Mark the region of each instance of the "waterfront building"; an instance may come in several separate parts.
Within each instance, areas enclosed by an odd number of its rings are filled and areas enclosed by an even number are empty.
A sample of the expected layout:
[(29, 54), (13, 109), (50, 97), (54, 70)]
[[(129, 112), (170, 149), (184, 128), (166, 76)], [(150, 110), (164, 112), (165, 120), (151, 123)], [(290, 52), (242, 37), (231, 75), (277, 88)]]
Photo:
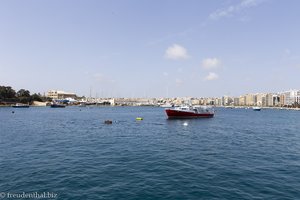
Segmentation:
[(266, 106), (266, 101), (265, 103), (266, 98), (266, 94), (260, 93), (258, 94), (256, 94), (256, 104), (254, 105), (261, 106)]
[(265, 108), (266, 104), (266, 96), (265, 94), (262, 98), (262, 106), (264, 106)]
[(200, 103), (200, 105), (207, 105), (208, 100), (206, 99), (208, 98), (201, 98)]
[(115, 106), (116, 104), (115, 103), (115, 99), (113, 98), (111, 99), (109, 99), (110, 104), (111, 106)]
[(219, 105), (217, 104), (216, 104), (216, 100), (218, 99), (215, 98), (207, 98), (207, 104), (205, 105)]
[(233, 102), (234, 106), (239, 106), (239, 98), (237, 97), (235, 97), (233, 101), (235, 102)]
[(49, 97), (55, 100), (58, 99), (60, 99), (73, 98), (73, 99), (76, 98), (76, 94), (74, 93), (67, 92), (56, 90), (50, 90), (49, 92), (48, 90), (47, 97)]
[(266, 106), (268, 107), (272, 107), (273, 105), (273, 94), (272, 93), (268, 93), (267, 95), (266, 93)]
[(280, 95), (278, 94), (274, 94), (273, 97), (273, 106), (280, 106)]
[(214, 101), (215, 104), (213, 105), (220, 106), (222, 105), (222, 99), (220, 98), (215, 98)]
[(192, 105), (200, 105), (200, 100), (198, 99), (192, 99), (191, 101)]
[(282, 93), (280, 95), (280, 104), (279, 104), (281, 107), (285, 105), (286, 105), (285, 99), (285, 95), (286, 94)]
[(204, 104), (205, 99), (204, 98), (200, 98), (199, 100), (199, 104), (201, 105), (205, 105)]
[(283, 93), (284, 97), (284, 101), (283, 99), (285, 105), (289, 106), (297, 104), (300, 104), (300, 90), (290, 90), (288, 91), (287, 91)]
[(240, 96), (239, 99), (239, 105), (241, 106), (245, 106), (246, 105), (245, 101), (246, 103), (246, 96)]
[(232, 105), (233, 101), (233, 99), (231, 97), (227, 96), (223, 96), (222, 99), (222, 104), (223, 106), (227, 106)]
[(255, 95), (253, 94), (246, 94), (245, 97), (245, 105), (247, 106), (251, 106), (255, 105)]
[(272, 106), (273, 106), (273, 103), (272, 98), (273, 94), (271, 93), (267, 93), (266, 96), (266, 105), (267, 107)]
[(280, 96), (279, 94), (269, 93), (267, 94), (266, 95), (266, 106), (269, 107), (280, 106)]

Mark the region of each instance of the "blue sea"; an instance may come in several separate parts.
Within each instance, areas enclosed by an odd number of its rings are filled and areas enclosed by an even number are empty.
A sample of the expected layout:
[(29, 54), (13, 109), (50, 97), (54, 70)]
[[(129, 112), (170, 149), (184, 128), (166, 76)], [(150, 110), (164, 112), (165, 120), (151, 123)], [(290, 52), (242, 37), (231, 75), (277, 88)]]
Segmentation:
[[(54, 195), (46, 199), (81, 200), (116, 199), (154, 200), (165, 199), (272, 199), (300, 199), (300, 111), (265, 109), (259, 112), (242, 109), (230, 109), (218, 108), (214, 118), (206, 119), (178, 120), (167, 120), (163, 109), (156, 107), (96, 107), (36, 108), (32, 107), (23, 109), (9, 108), (0, 108), (0, 198), (11, 199), (20, 195), (49, 193)], [(112, 125), (104, 124), (104, 120), (113, 120)], [(136, 117), (142, 117), (143, 121), (135, 121)]]

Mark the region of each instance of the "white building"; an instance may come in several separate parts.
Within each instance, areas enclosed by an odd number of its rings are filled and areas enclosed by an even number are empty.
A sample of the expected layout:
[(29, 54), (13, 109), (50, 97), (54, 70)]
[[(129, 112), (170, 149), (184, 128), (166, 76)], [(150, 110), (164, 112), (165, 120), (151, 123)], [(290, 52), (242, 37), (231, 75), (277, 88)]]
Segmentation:
[(299, 105), (300, 101), (300, 90), (288, 90), (290, 91), (283, 92), (284, 97), (284, 101), (285, 105), (292, 105), (296, 103), (298, 103)]

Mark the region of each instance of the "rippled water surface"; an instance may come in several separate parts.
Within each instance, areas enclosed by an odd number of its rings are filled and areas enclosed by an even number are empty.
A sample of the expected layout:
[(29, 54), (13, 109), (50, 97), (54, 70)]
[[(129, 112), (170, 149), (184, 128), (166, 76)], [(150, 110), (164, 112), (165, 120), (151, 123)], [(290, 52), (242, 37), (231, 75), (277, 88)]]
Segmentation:
[[(22, 193), (37, 192), (53, 192), (57, 194), (57, 199), (189, 199), (300, 199), (300, 111), (272, 110), (263, 110), (259, 112), (241, 109), (217, 109), (215, 118), (209, 119), (179, 120), (167, 120), (163, 108), (149, 107), (95, 107), (89, 108), (69, 107), (61, 109), (47, 108), (16, 109), (10, 108), (0, 108), (0, 192)], [(114, 120), (112, 125), (103, 124), (106, 119)], [(144, 121), (136, 121), (135, 117), (143, 117)], [(182, 125), (187, 122), (187, 126)]]

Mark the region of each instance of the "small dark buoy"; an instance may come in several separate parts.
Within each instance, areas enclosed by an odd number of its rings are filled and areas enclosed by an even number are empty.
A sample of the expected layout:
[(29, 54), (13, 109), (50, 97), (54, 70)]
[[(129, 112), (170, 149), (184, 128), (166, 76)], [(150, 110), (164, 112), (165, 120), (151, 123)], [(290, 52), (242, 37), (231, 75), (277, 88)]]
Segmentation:
[(104, 123), (107, 124), (112, 124), (112, 121), (110, 120), (105, 120)]
[(13, 110), (12, 113), (15, 113)]

